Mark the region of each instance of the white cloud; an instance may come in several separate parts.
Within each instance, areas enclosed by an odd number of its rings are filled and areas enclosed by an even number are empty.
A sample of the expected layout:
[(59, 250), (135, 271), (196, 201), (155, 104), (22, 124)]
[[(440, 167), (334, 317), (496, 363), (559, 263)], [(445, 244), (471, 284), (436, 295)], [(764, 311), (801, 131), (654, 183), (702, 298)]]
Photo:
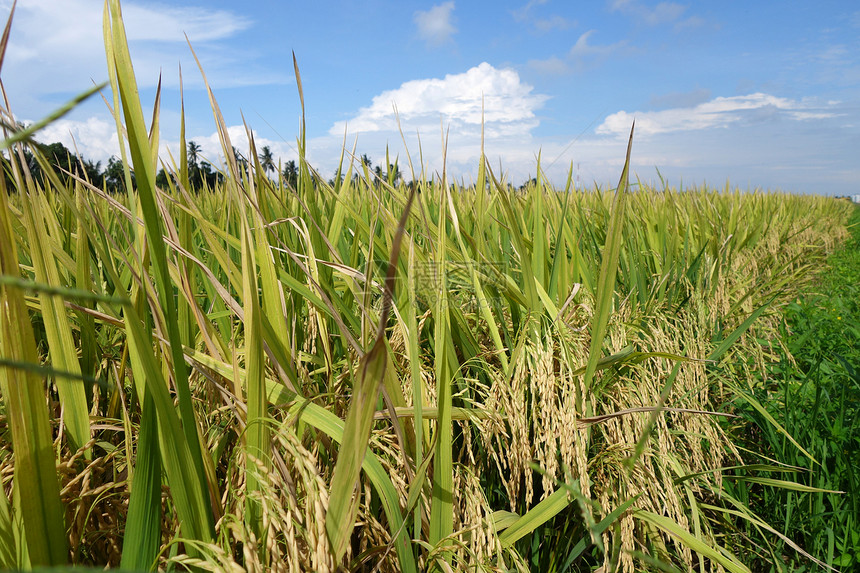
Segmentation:
[[(458, 130), (481, 131), (482, 107), (486, 133), (526, 133), (538, 124), (534, 111), (548, 98), (531, 92), (534, 88), (521, 82), (518, 73), (511, 69), (498, 69), (487, 63), (482, 63), (461, 74), (450, 74), (441, 79), (423, 79), (406, 82), (396, 89), (386, 91), (374, 97), (370, 106), (361, 109), (357, 115), (346, 123), (350, 132), (396, 131), (395, 104), (403, 126), (411, 131), (438, 130), (440, 119)], [(340, 136), (344, 133), (344, 122), (338, 122), (330, 130), (331, 135)]]
[(660, 2), (653, 7), (649, 7), (636, 0), (616, 0), (611, 5), (612, 11), (619, 11), (627, 14), (635, 18), (639, 21), (654, 26), (668, 23), (677, 22), (686, 11), (688, 7), (677, 3), (666, 1)]
[[(24, 116), (44, 115), (72, 93), (78, 93), (108, 78), (102, 33), (102, 2), (90, 0), (28, 0), (17, 5), (2, 73), (14, 111)], [(185, 35), (192, 41), (211, 82), (219, 87), (284, 82), (289, 78), (254, 63), (255, 55), (227, 49), (225, 42), (251, 26), (251, 21), (237, 13), (200, 7), (176, 7), (166, 4), (123, 2), (123, 16), (138, 81), (142, 88), (154, 87), (163, 66), (169, 66), (164, 75), (164, 87), (178, 86), (177, 61), (181, 58), (184, 62), (186, 85), (200, 85), (199, 74), (191, 73), (196, 69), (186, 44)], [(1, 0), (0, 13), (6, 13), (12, 2)]]
[(571, 57), (578, 59), (594, 56), (599, 56), (606, 55), (618, 49), (623, 46), (623, 41), (608, 45), (594, 45), (589, 43), (589, 39), (597, 30), (590, 30), (581, 34), (574, 46), (571, 48), (569, 53)]
[[(254, 130), (252, 130), (256, 150), (258, 154), (262, 152), (263, 146), (268, 146), (273, 154), (275, 167), (280, 162), (299, 159), (294, 145), (290, 145), (282, 141), (269, 139), (261, 136)], [(213, 132), (208, 135), (200, 135), (186, 138), (200, 145), (200, 155), (202, 159), (218, 167), (223, 165), (223, 154), (219, 136), (217, 132)], [(249, 137), (245, 125), (237, 125), (226, 128), (232, 145), (242, 156), (247, 157), (250, 151)], [(175, 157), (179, 142), (172, 142), (168, 144)]]
[(139, 41), (184, 42), (185, 34), (193, 42), (207, 42), (227, 38), (250, 27), (251, 21), (239, 14), (223, 10), (207, 10), (197, 7), (175, 7), (168, 5), (155, 5), (145, 6), (127, 3), (123, 11), (129, 41)]
[(60, 142), (69, 149), (78, 153), (86, 159), (101, 161), (104, 166), (109, 158), (120, 153), (116, 128), (116, 124), (99, 117), (92, 117), (80, 121), (65, 119), (61, 119), (49, 125), (37, 133), (37, 139), (44, 143)]
[(555, 56), (542, 60), (529, 60), (528, 66), (540, 73), (560, 75), (575, 72), (581, 72), (602, 62), (612, 55), (620, 52), (626, 48), (627, 44), (624, 40), (610, 44), (593, 44), (590, 40), (597, 31), (592, 29), (582, 33), (574, 44), (563, 58)]
[(548, 32), (556, 29), (561, 30), (565, 30), (576, 25), (575, 21), (569, 19), (556, 14), (543, 18), (539, 18), (532, 15), (533, 10), (539, 6), (546, 4), (548, 0), (530, 0), (526, 5), (518, 9), (511, 11), (511, 15), (516, 22), (529, 22), (540, 32)]
[(672, 2), (661, 2), (650, 11), (646, 13), (646, 21), (652, 25), (677, 21), (683, 14), (686, 10), (686, 7)]
[(437, 46), (445, 43), (449, 41), (457, 30), (452, 21), (452, 15), (455, 5), (454, 1), (449, 1), (433, 7), (427, 11), (416, 11), (414, 15), (414, 20), (418, 28), (419, 36), (430, 45)]
[(575, 26), (576, 22), (558, 15), (554, 15), (547, 18), (534, 20), (534, 25), (540, 32), (547, 32), (554, 29), (565, 30)]
[(536, 7), (547, 3), (548, 0), (529, 0), (526, 5), (516, 10), (513, 10), (511, 13), (516, 21), (520, 22), (526, 20), (529, 16), (532, 10)]
[(483, 125), (487, 154), (492, 157), (505, 156), (505, 168), (511, 168), (514, 161), (521, 162), (524, 169), (533, 164), (537, 147), (530, 133), (540, 124), (536, 112), (548, 98), (534, 93), (532, 86), (522, 82), (514, 69), (498, 69), (485, 62), (460, 74), (450, 74), (442, 78), (412, 80), (395, 89), (386, 91), (374, 97), (369, 106), (362, 108), (348, 121), (334, 123), (328, 136), (314, 141), (311, 155), (322, 159), (340, 149), (346, 129), (349, 148), (357, 134), (359, 155), (367, 151), (374, 159), (383, 157), (386, 144), (392, 148), (392, 155), (400, 153), (401, 165), (406, 160), (394, 110), (395, 106), (413, 159), (417, 164), (419, 143), (415, 133), (420, 134), (425, 163), (431, 168), (442, 170), (440, 131), (443, 127), (448, 135), (447, 161), (449, 166), (458, 166), (463, 171), (472, 171), (480, 155), (483, 104)]
[(676, 31), (680, 31), (686, 29), (698, 28), (703, 26), (706, 24), (706, 20), (698, 16), (691, 16), (675, 23), (674, 28)]
[(727, 181), (744, 189), (758, 188), (820, 194), (845, 194), (856, 188), (857, 170), (845, 169), (852, 161), (857, 139), (856, 129), (847, 126), (859, 111), (850, 104), (818, 103), (755, 94), (739, 98), (717, 98), (700, 107), (631, 114), (613, 113), (595, 133), (584, 135), (568, 145), (543, 144), (543, 162), (553, 182), (564, 181), (564, 170), (573, 162), (575, 179), (587, 185), (594, 181), (614, 187), (621, 172), (627, 140), (634, 114), (636, 122), (631, 161), (631, 180), (660, 186), (656, 168), (674, 187), (707, 184), (722, 187)]
[(835, 113), (826, 109), (812, 109), (811, 104), (763, 93), (756, 93), (743, 96), (719, 97), (692, 107), (685, 107), (649, 112), (633, 112), (620, 111), (609, 116), (605, 120), (596, 130), (598, 134), (622, 136), (628, 132), (635, 117), (637, 134), (643, 136), (666, 133), (714, 128), (725, 128), (740, 122), (752, 122), (764, 120), (772, 116), (781, 117), (799, 121), (834, 117)]

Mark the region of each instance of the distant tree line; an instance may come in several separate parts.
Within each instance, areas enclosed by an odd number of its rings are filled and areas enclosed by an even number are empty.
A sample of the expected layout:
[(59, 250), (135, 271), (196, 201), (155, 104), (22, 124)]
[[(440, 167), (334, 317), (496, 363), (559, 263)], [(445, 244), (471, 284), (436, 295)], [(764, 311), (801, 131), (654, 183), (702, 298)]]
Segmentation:
[[(77, 155), (59, 142), (48, 144), (37, 144), (39, 151), (61, 180), (68, 180), (73, 174), (113, 194), (125, 191), (126, 185), (122, 160), (114, 156), (109, 159), (103, 170), (101, 161), (93, 161)], [(200, 156), (201, 148), (194, 140), (187, 143), (188, 176), (191, 190), (213, 189), (224, 180), (224, 174)], [(358, 168), (353, 171), (352, 180), (353, 185), (368, 174), (372, 185), (379, 187), (383, 183), (394, 186), (404, 183), (403, 175), (396, 160), (385, 169), (380, 165), (374, 165), (368, 154), (362, 154)], [(285, 161), (279, 174), (274, 162), (274, 156), (269, 146), (263, 146), (258, 157), (260, 167), (266, 176), (277, 173), (285, 185), (295, 189), (298, 185), (300, 170), (296, 160)], [(25, 147), (23, 154), (27, 166), (35, 181), (41, 181), (44, 175), (42, 167), (30, 149)], [(166, 189), (172, 182), (167, 171), (163, 167), (157, 172), (156, 185)], [(233, 151), (240, 172), (246, 172), (249, 166), (248, 158), (234, 147)], [(8, 189), (13, 189), (7, 149), (3, 154), (3, 169)], [(339, 168), (328, 182), (332, 187), (343, 183), (346, 174)], [(538, 181), (533, 179), (519, 187), (520, 192)], [(319, 183), (317, 174), (312, 173), (311, 179), (315, 186)], [(417, 182), (405, 182), (410, 187), (415, 186)], [(133, 186), (135, 182), (133, 170), (131, 176)], [(515, 190), (509, 183), (510, 190)]]
[[(94, 161), (77, 155), (60, 142), (48, 144), (36, 144), (40, 153), (62, 181), (66, 181), (72, 176), (77, 176), (111, 193), (123, 192), (126, 186), (122, 160), (114, 156), (109, 159), (103, 170), (101, 161)], [(211, 189), (224, 180), (224, 174), (207, 161), (201, 158), (201, 146), (194, 141), (189, 141), (187, 145), (187, 154), (189, 183), (192, 190)], [(25, 147), (23, 153), (25, 162), (34, 180), (41, 181), (44, 175), (42, 167), (29, 147)], [(295, 188), (299, 178), (299, 168), (296, 160), (289, 160), (284, 165), (280, 175), (285, 183)], [(260, 166), (267, 175), (276, 171), (273, 154), (269, 146), (264, 146), (259, 156)], [(156, 185), (166, 189), (170, 185), (169, 173), (162, 167), (156, 174)], [(6, 150), (3, 154), (3, 169), (8, 189), (14, 188)], [(245, 156), (234, 147), (233, 149), (240, 171), (247, 170), (249, 162)], [(136, 184), (133, 171), (131, 171), (132, 185)]]
[[(62, 182), (66, 181), (74, 175), (113, 194), (125, 191), (126, 185), (123, 162), (115, 156), (110, 158), (103, 170), (101, 161), (94, 161), (75, 154), (59, 141), (49, 144), (36, 144), (40, 153)], [(200, 159), (200, 146), (191, 140), (188, 144), (188, 167), (190, 188), (197, 190), (207, 187), (211, 189), (223, 180), (223, 175), (214, 168), (210, 162)], [(29, 147), (23, 149), (24, 162), (35, 181), (42, 181), (45, 175), (42, 166)], [(3, 155), (3, 170), (8, 188), (13, 189), (11, 169), (8, 163), (8, 150)], [(167, 188), (169, 184), (169, 175), (162, 167), (156, 174), (156, 185)], [(131, 173), (132, 185), (136, 184), (133, 170)]]
[[(38, 145), (40, 153), (61, 179), (69, 178), (69, 172), (92, 182), (100, 182), (104, 179), (106, 188), (108, 185), (107, 181), (117, 189), (123, 179), (121, 162), (118, 171), (116, 165), (110, 163), (106, 169), (102, 171), (101, 162), (83, 159), (79, 158), (61, 143), (55, 143)], [(37, 160), (30, 148), (25, 147), (23, 151), (23, 161), (35, 181), (41, 181), (44, 175), (42, 166)], [(11, 169), (8, 163), (8, 149), (3, 156), (3, 169), (8, 189), (13, 187)]]

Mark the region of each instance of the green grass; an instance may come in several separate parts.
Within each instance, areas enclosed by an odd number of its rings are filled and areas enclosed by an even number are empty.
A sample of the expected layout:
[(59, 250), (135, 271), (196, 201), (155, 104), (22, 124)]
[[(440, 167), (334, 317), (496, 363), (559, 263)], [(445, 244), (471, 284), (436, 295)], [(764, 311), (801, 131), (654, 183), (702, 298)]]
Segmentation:
[[(757, 511), (808, 551), (835, 567), (847, 571), (860, 566), (860, 484), (857, 477), (860, 473), (860, 367), (860, 210), (855, 206), (850, 222), (851, 238), (828, 257), (826, 266), (818, 273), (813, 289), (786, 306), (781, 334), (785, 347), (768, 369), (768, 374), (756, 391), (758, 398), (769, 406), (767, 410), (795, 439), (804, 444), (816, 461), (812, 461), (754, 413), (748, 411), (748, 447), (761, 456), (769, 456), (804, 469), (788, 478), (797, 483), (842, 493), (807, 492), (756, 487), (740, 487), (738, 492)], [(784, 565), (772, 569), (792, 571), (810, 568), (808, 560), (778, 543), (774, 551), (784, 555)]]

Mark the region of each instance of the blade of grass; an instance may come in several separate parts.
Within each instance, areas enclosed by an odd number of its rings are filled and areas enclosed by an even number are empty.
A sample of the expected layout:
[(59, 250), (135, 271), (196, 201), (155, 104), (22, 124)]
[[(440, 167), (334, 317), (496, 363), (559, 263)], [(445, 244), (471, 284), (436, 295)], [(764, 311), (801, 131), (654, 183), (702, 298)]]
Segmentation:
[(123, 545), (120, 566), (126, 570), (149, 571), (155, 569), (161, 541), (161, 531), (162, 509), (161, 504), (162, 468), (158, 440), (157, 415), (152, 396), (148, 393), (144, 398), (137, 440), (137, 463), (134, 471), (129, 501), (128, 519), (123, 536)]
[(788, 490), (812, 493), (824, 493), (843, 494), (847, 492), (826, 489), (809, 486), (792, 481), (783, 480), (754, 476), (724, 475), (722, 478), (735, 481), (740, 481), (773, 487), (777, 487)]
[(16, 6), (17, 6), (17, 0), (14, 0), (1, 38), (0, 39), (0, 68), (1, 70), (5, 57), (6, 50), (8, 43), (13, 19)]
[[(79, 378), (81, 374), (80, 364), (64, 302), (61, 298), (42, 293), (39, 297), (43, 321), (46, 332), (52, 366)], [(48, 234), (49, 227), (43, 223), (42, 207), (43, 198), (34, 186), (29, 193), (22, 193), (24, 220), (30, 242), (30, 249), (37, 281), (49, 285), (61, 286), (58, 269), (50, 250), (56, 239)], [(66, 428), (70, 448), (73, 452), (84, 446), (90, 439), (91, 432), (86, 395), (83, 384), (79, 379), (60, 377), (55, 380), (63, 410), (62, 418)], [(84, 453), (85, 459), (92, 459), (91, 449)]]
[(17, 558), (17, 545), (16, 541), (17, 529), (13, 516), (13, 509), (6, 495), (0, 495), (0, 568), (11, 570), (22, 569), (23, 565)]
[(548, 521), (568, 506), (571, 502), (566, 488), (560, 488), (539, 503), (519, 518), (499, 535), (499, 541), (503, 547), (510, 547), (520, 539)]
[(734, 392), (751, 406), (769, 423), (781, 434), (785, 436), (795, 447), (813, 462), (820, 465), (816, 458), (796, 441), (790, 434), (767, 410), (762, 404), (751, 395), (745, 392), (738, 387), (733, 385)]
[[(30, 372), (0, 366), (0, 382), (12, 437), (12, 446), (15, 457), (14, 474), (15, 505), (23, 522), (28, 558), (31, 565), (58, 566), (66, 563), (68, 558), (63, 510), (60, 500), (48, 409), (42, 380)], [(39, 364), (39, 359), (32, 327), (22, 294), (15, 287), (0, 285), (0, 358)], [(14, 232), (9, 216), (8, 195), (5, 178), (0, 178), (0, 274), (15, 276), (20, 274)]]
[[(621, 504), (594, 526), (591, 534), (598, 535), (602, 535), (623, 513), (629, 509), (632, 505), (642, 494), (637, 495)], [(571, 565), (588, 547), (591, 542), (591, 536), (584, 536), (573, 548), (566, 558), (564, 566), (559, 571), (567, 571)]]
[[(76, 310), (80, 333), (81, 358), (80, 363), (82, 375), (90, 377), (94, 377), (98, 368), (98, 345), (94, 317), (84, 310)], [(92, 275), (92, 266), (89, 248), (90, 244), (83, 220), (77, 219), (76, 227), (75, 260), (76, 264), (75, 273), (75, 288), (89, 293), (94, 290)], [(75, 200), (79, 212), (83, 210), (84, 194), (82, 186), (76, 183), (75, 188)], [(92, 392), (87, 392), (88, 410), (92, 403)], [(88, 311), (96, 310), (95, 305), (85, 303)], [(85, 390), (93, 387), (86, 385)]]
[(743, 323), (734, 330), (724, 339), (720, 343), (711, 353), (706, 360), (718, 361), (722, 356), (752, 325), (770, 305), (773, 299), (766, 304), (761, 306), (751, 313)]
[(732, 573), (750, 573), (749, 569), (734, 556), (725, 550), (719, 551), (691, 533), (670, 518), (644, 510), (637, 510), (634, 516), (648, 523), (677, 539), (692, 550), (718, 563)]
[[(584, 387), (590, 389), (593, 384), (593, 377), (602, 354), (603, 343), (613, 303), (619, 254), (623, 238), (623, 231), (628, 192), (628, 175), (635, 123), (632, 127), (628, 143), (625, 162), (613, 202), (612, 209), (603, 252), (597, 286), (594, 316), (592, 324), (589, 356), (584, 377)], [(587, 413), (591, 416), (590, 405)]]
[[(242, 249), (242, 272), (243, 278), (245, 315), (244, 320), (246, 372), (245, 387), (247, 398), (247, 412), (245, 437), (248, 456), (256, 458), (267, 470), (270, 466), (270, 430), (266, 421), (268, 405), (264, 379), (265, 375), (261, 313), (258, 290), (256, 262), (251, 244), (253, 240), (244, 213), (241, 217)], [(254, 465), (253, 461), (246, 461), (246, 523), (259, 539), (263, 538), (262, 509), (253, 494), (261, 490), (256, 471), (248, 471), (248, 465)], [(261, 544), (260, 551), (265, 551), (265, 546)]]
[(437, 276), (438, 285), (434, 282), (435, 293), (434, 324), (434, 355), (437, 401), (439, 412), (434, 437), (436, 444), (434, 453), (430, 517), (429, 544), (435, 546), (453, 533), (453, 470), (452, 447), (453, 442), (451, 412), (452, 404), (452, 381), (454, 369), (451, 365), (451, 359), (457, 358), (448, 356), (451, 332), (448, 295), (447, 258), (447, 218), (446, 213), (448, 189), (445, 166), (446, 139), (443, 139), (443, 163), (442, 186), (439, 201), (439, 219), (437, 233), (438, 241), (434, 272)]
[[(124, 309), (126, 313), (125, 327), (129, 343), (129, 356), (135, 376), (140, 401), (146, 405), (146, 394), (152, 397), (152, 404), (157, 414), (158, 440), (168, 483), (171, 487), (171, 493), (184, 538), (208, 542), (212, 540), (211, 506), (205, 483), (200, 480), (194, 466), (191, 450), (186, 441), (173, 399), (169, 392), (160, 367), (153, 352), (151, 341), (141, 319), (132, 305), (128, 303)], [(136, 474), (140, 472), (142, 466), (152, 461), (138, 458), (136, 466)], [(144, 515), (130, 515), (128, 519), (144, 519)]]
[[(424, 454), (425, 450), (424, 437), (425, 424), (424, 419), (424, 384), (421, 374), (421, 357), (419, 345), (418, 325), (415, 314), (416, 304), (415, 263), (415, 244), (410, 240), (408, 255), (407, 289), (409, 305), (404, 311), (408, 335), (407, 340), (407, 348), (411, 375), (415, 441), (414, 450), (415, 464), (416, 468), (421, 468), (424, 463)], [(421, 539), (422, 519), (422, 509), (420, 505), (415, 506), (412, 536), (417, 539)], [(416, 480), (424, 476), (416, 470)]]
[[(130, 319), (125, 323), (138, 370), (143, 370), (141, 379), (147, 381), (146, 390), (152, 393), (158, 414), (160, 432), (159, 436), (171, 490), (189, 539), (209, 541), (214, 537), (214, 524), (212, 508), (207, 496), (202, 494), (207, 488), (197, 425), (192, 404), (187, 371), (183, 355), (173, 288), (167, 265), (167, 258), (156, 194), (153, 153), (142, 112), (118, 0), (110, 0), (105, 3), (104, 35), (111, 39), (106, 44), (107, 58), (114, 61), (116, 76), (110, 79), (116, 83), (128, 132), (129, 148), (133, 161), (144, 223), (155, 276), (160, 306), (168, 336), (174, 386), (178, 397), (180, 418), (176, 413), (166, 385), (154, 363), (151, 347), (147, 348), (148, 337), (143, 334), (141, 321)], [(178, 432), (182, 437), (177, 444)]]
[[(405, 573), (417, 573), (417, 566), (410, 545), (410, 540), (405, 527), (400, 505), (401, 498), (379, 460), (370, 450), (366, 449), (361, 466), (380, 497), (384, 511), (394, 538), (395, 550), (398, 557), (398, 567)], [(301, 401), (289, 409), (292, 414), (324, 433), (337, 442), (342, 443), (346, 437), (344, 421), (324, 408), (308, 401)]]
[(329, 507), (326, 516), (326, 528), (336, 561), (342, 561), (353, 529), (358, 500), (356, 493), (361, 465), (367, 449), (380, 386), (384, 377), (387, 360), (387, 348), (385, 342), (385, 333), (394, 294), (395, 275), (406, 222), (414, 197), (414, 191), (410, 196), (397, 227), (388, 265), (382, 309), (375, 341), (371, 349), (359, 362), (358, 374), (345, 423), (345, 434), (334, 469), (330, 489)]

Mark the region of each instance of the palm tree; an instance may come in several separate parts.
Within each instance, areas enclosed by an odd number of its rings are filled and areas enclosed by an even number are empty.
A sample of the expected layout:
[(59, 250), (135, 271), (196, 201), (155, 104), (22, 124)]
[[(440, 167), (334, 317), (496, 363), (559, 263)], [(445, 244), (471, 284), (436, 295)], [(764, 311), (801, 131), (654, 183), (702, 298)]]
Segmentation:
[(264, 146), (259, 156), (260, 164), (263, 169), (265, 174), (275, 171), (274, 158), (271, 150), (269, 146)]
[(285, 163), (283, 170), (283, 176), (285, 183), (293, 188), (296, 188), (298, 179), (298, 168), (294, 160), (290, 160)]
[(389, 169), (387, 173), (387, 179), (390, 186), (395, 187), (399, 182), (402, 176), (402, 174), (396, 160), (394, 164), (389, 164)]
[(192, 189), (200, 188), (202, 181), (199, 162), (199, 153), (202, 147), (192, 140), (188, 142), (187, 147), (188, 175), (189, 179), (189, 183)]
[(187, 143), (187, 154), (189, 166), (189, 170), (198, 167), (199, 155), (201, 148), (197, 143), (192, 140)]

